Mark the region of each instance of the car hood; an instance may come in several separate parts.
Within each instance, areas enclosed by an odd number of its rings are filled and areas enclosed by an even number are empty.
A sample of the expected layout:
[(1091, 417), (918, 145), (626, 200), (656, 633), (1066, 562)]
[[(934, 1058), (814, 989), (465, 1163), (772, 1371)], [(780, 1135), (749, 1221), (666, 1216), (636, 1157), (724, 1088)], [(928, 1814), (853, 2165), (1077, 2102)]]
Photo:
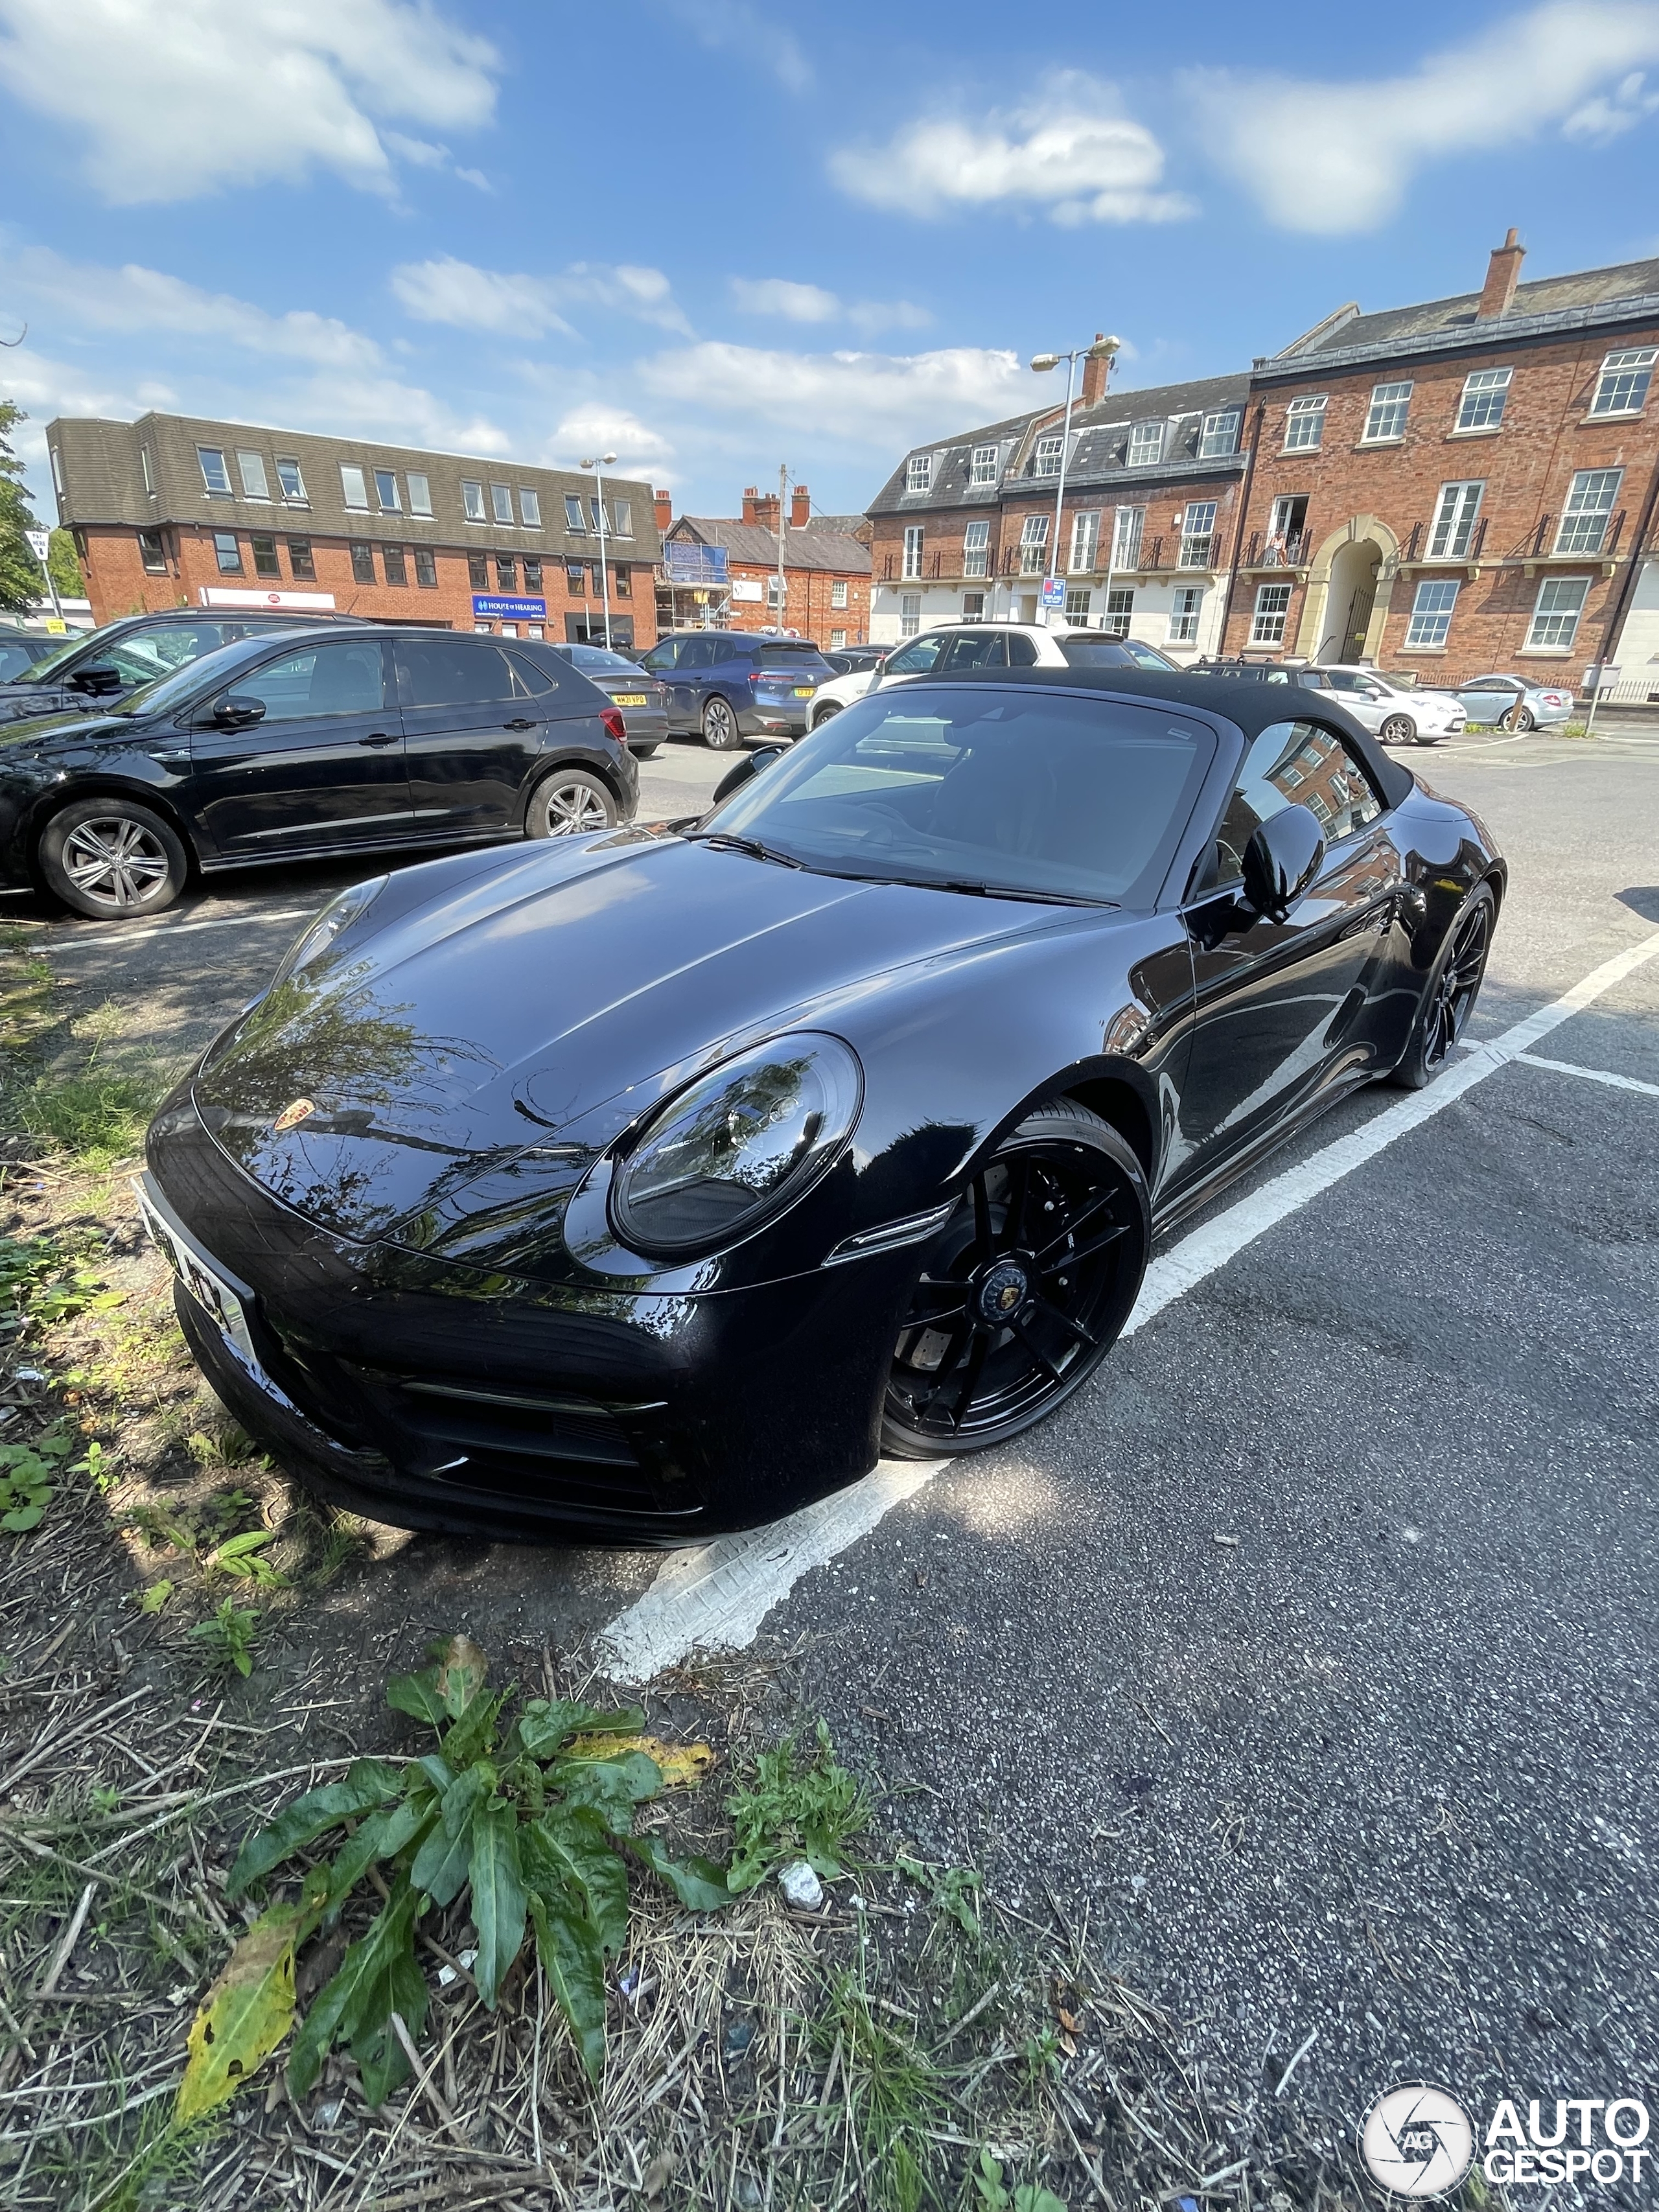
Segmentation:
[[(629, 833), (538, 848), (365, 933), (345, 936), (330, 963), (278, 986), (221, 1040), (194, 1080), (195, 1108), (221, 1147), (251, 1177), (322, 1226), (348, 1238), (374, 1238), (463, 1182), (532, 1146), (569, 1145), (585, 1159), (696, 1071), (784, 1027), (864, 1021), (870, 1000), (899, 973), (971, 956), (999, 939), (1080, 925), (1078, 912), (897, 885), (860, 884), (772, 864), (697, 842)], [(310, 1110), (286, 1130), (275, 1126), (303, 1103)]]
[(90, 714), (82, 707), (67, 708), (55, 699), (40, 700), (37, 693), (35, 704), (27, 714), (14, 715), (9, 723), (0, 715), (0, 749), (11, 745), (35, 747), (64, 740), (77, 744), (104, 738), (116, 738), (131, 744), (141, 727), (154, 727), (136, 717)]
[(15, 681), (0, 684), (0, 724), (62, 712), (67, 695), (58, 682), (32, 684)]

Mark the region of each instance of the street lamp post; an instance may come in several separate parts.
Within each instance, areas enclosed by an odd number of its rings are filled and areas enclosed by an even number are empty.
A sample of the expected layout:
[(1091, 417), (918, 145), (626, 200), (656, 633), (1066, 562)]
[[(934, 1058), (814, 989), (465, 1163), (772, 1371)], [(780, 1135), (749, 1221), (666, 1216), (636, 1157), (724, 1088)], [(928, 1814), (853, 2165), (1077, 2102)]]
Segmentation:
[(596, 489), (605, 637), (606, 650), (611, 649), (611, 625), (608, 567), (606, 554), (607, 519), (603, 491), (602, 467), (615, 465), (617, 456), (612, 452), (598, 457), (582, 459), (580, 465), (583, 471), (593, 471)]
[(1060, 575), (1064, 491), (1068, 459), (1076, 362), (1079, 358), (1103, 360), (1109, 377), (1110, 364), (1121, 344), (1116, 337), (1098, 337), (1090, 346), (1065, 352), (1034, 355), (1029, 366), (1036, 373), (1046, 373), (1056, 368), (1061, 361), (1067, 362), (1067, 387), (1056, 500), (1053, 556), (1049, 567), (1049, 576), (1058, 580)]

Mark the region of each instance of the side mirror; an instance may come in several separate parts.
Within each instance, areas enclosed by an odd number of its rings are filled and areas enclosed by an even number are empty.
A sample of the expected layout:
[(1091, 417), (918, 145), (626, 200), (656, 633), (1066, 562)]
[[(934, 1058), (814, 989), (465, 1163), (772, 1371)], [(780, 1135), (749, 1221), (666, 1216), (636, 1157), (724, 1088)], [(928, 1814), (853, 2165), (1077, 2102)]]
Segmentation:
[(264, 718), (266, 708), (263, 701), (244, 695), (233, 695), (222, 698), (214, 708), (211, 719), (214, 725), (222, 729), (231, 731), (254, 726)]
[(718, 784), (714, 793), (711, 805), (717, 805), (744, 786), (763, 769), (781, 757), (786, 749), (779, 746), (763, 746), (753, 750), (732, 766)]
[(1260, 823), (1248, 842), (1242, 860), (1243, 898), (1254, 914), (1281, 922), (1316, 876), (1324, 856), (1325, 844), (1322, 827), (1310, 808), (1294, 803)]
[(112, 665), (104, 664), (93, 665), (77, 672), (68, 679), (68, 688), (93, 697), (106, 697), (120, 692), (124, 688), (124, 681), (118, 671)]

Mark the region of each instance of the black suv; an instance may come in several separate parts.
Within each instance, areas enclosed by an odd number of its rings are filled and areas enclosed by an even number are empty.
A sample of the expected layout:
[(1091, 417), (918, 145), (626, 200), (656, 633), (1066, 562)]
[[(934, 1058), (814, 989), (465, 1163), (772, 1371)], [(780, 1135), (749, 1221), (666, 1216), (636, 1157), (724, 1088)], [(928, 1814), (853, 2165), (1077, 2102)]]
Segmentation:
[(94, 702), (113, 703), (137, 689), (228, 643), (276, 629), (314, 627), (320, 622), (362, 623), (356, 617), (253, 610), (232, 615), (179, 610), (123, 617), (89, 633), (78, 634), (0, 684), (0, 725), (74, 710), (85, 713)]
[(667, 726), (671, 734), (700, 734), (715, 750), (733, 750), (746, 738), (793, 738), (806, 731), (812, 693), (836, 673), (813, 642), (775, 635), (709, 630), (670, 634), (644, 654), (641, 665), (668, 687)]
[(191, 872), (602, 830), (634, 816), (639, 781), (620, 710), (580, 672), (545, 645), (389, 625), (299, 629), (276, 639), (267, 633), (218, 648), (137, 691), (112, 708), (14, 725), (0, 731), (0, 882), (20, 887), (38, 881), (77, 913), (100, 920), (150, 914), (171, 903)]

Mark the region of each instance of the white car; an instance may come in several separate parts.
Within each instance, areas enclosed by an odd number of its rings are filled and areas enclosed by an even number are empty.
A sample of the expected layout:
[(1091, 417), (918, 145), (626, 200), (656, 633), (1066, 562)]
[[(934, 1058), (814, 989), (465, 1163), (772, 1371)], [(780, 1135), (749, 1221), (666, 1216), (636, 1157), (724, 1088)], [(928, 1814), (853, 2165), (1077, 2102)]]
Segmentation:
[(821, 684), (814, 693), (811, 708), (810, 727), (815, 728), (860, 697), (877, 681), (882, 665), (878, 663), (874, 666), (852, 672)]
[(1178, 666), (1164, 653), (1139, 640), (1115, 638), (1100, 630), (1012, 623), (958, 621), (939, 624), (895, 647), (875, 672), (841, 678), (819, 688), (812, 702), (812, 726), (877, 686), (927, 675), (946, 675), (968, 669), (1033, 666), (1123, 666), (1178, 674)]
[(1361, 725), (1374, 733), (1383, 744), (1413, 742), (1425, 745), (1464, 731), (1467, 717), (1463, 703), (1455, 694), (1405, 690), (1368, 665), (1322, 665), (1308, 673), (1322, 679), (1318, 688), (1328, 688)]

